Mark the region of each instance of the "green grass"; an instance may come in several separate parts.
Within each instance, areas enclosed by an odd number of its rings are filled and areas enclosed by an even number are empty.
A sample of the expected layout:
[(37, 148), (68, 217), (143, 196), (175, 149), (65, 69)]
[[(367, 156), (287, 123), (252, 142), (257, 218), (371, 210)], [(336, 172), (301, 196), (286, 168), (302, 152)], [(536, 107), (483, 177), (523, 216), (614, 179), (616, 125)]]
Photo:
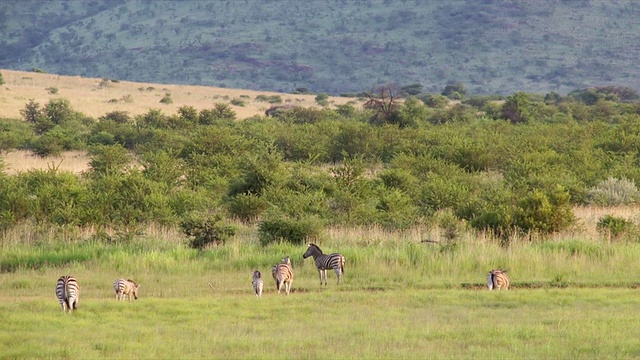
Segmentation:
[(0, 354), (6, 358), (342, 358), (626, 358), (640, 356), (640, 331), (635, 315), (640, 299), (631, 289), (556, 289), (491, 292), (453, 289), (376, 291), (357, 290), (340, 292), (333, 287), (278, 296), (270, 290), (260, 299), (254, 298), (248, 286), (244, 292), (226, 292), (222, 289), (206, 294), (185, 284), (174, 284), (185, 291), (182, 296), (163, 298), (142, 295), (139, 301), (118, 303), (108, 294), (91, 293), (81, 298), (80, 307), (73, 315), (63, 314), (53, 295), (52, 286), (49, 296), (20, 296), (12, 298), (3, 290), (0, 312), (4, 323), (0, 343)]
[[(494, 242), (464, 237), (455, 250), (444, 250), (432, 244), (419, 244), (399, 233), (355, 232), (347, 234), (332, 231), (320, 246), (327, 252), (341, 251), (347, 259), (344, 283), (340, 286), (330, 271), (329, 285), (321, 288), (313, 261), (300, 258), (306, 247), (278, 243), (263, 248), (249, 232), (219, 248), (198, 252), (173, 239), (143, 238), (119, 245), (80, 241), (64, 245), (44, 242), (36, 245), (22, 245), (12, 242), (1, 245), (0, 260), (4, 269), (0, 276), (0, 358), (314, 358), (589, 358), (632, 358), (640, 356), (640, 330), (636, 315), (640, 300), (635, 280), (640, 278), (639, 244), (568, 239), (541, 243), (515, 243), (505, 250)], [(81, 287), (79, 309), (71, 315), (63, 313), (55, 297), (55, 281), (62, 274), (76, 275)], [(295, 275), (292, 295), (277, 295), (269, 268), (284, 255), (292, 255)], [(513, 290), (491, 292), (484, 289), (485, 273), (494, 266), (508, 267)], [(113, 281), (119, 277), (132, 278), (141, 284), (138, 301), (116, 302), (112, 287)], [(251, 293), (251, 273), (258, 268), (265, 278), (265, 292), (260, 300)]]

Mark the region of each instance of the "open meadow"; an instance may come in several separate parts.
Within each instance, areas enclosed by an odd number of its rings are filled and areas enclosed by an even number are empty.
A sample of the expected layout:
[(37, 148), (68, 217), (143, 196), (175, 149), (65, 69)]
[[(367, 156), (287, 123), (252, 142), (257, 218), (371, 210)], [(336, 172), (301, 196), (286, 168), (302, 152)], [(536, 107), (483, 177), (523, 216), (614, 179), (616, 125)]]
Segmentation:
[[(254, 227), (246, 226), (222, 247), (201, 251), (187, 248), (179, 234), (154, 228), (128, 243), (110, 243), (74, 240), (79, 234), (70, 234), (66, 243), (34, 241), (29, 227), (18, 227), (4, 235), (0, 263), (0, 316), (3, 320), (0, 347), (2, 358), (391, 358), (634, 358), (640, 356), (640, 320), (637, 316), (640, 244), (615, 241), (589, 236), (589, 224), (583, 224), (582, 235), (563, 234), (546, 242), (517, 242), (504, 249), (493, 239), (467, 233), (458, 240), (454, 249), (419, 241), (432, 234), (423, 229), (392, 233), (378, 228), (329, 228), (321, 245), (325, 252), (340, 251), (346, 258), (344, 283), (337, 286), (335, 274), (329, 271), (329, 285), (321, 288), (313, 261), (301, 259), (306, 247), (287, 244), (259, 245)], [(79, 307), (72, 315), (64, 314), (55, 296), (55, 281), (62, 274), (76, 275), (81, 287)], [(292, 255), (295, 274), (291, 295), (277, 294), (269, 269), (284, 255)], [(139, 299), (130, 303), (115, 301), (112, 283), (118, 277), (132, 278), (140, 283)], [(485, 283), (486, 272), (493, 267), (508, 268), (513, 288), (508, 291), (487, 291)], [(263, 275), (266, 288), (261, 300), (252, 295), (251, 272), (257, 268)], [(588, 220), (597, 210), (576, 209), (576, 214)], [(620, 209), (618, 214), (632, 214), (633, 209)]]

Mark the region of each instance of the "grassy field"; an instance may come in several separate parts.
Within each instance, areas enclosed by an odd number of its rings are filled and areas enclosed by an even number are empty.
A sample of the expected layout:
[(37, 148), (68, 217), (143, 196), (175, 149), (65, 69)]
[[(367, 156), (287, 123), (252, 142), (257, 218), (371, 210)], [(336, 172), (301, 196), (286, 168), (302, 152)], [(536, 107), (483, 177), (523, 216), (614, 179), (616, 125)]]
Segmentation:
[[(0, 117), (22, 119), (20, 111), (31, 98), (42, 105), (55, 98), (65, 98), (69, 100), (73, 109), (93, 117), (98, 118), (112, 111), (126, 111), (132, 115), (145, 114), (151, 109), (160, 109), (166, 114), (176, 114), (178, 109), (183, 106), (192, 106), (199, 110), (213, 108), (216, 103), (230, 104), (240, 120), (256, 115), (261, 115), (273, 104), (255, 99), (258, 95), (268, 96), (279, 95), (284, 103), (309, 107), (317, 106), (314, 95), (291, 94), (262, 91), (201, 86), (145, 83), (125, 81), (112, 81), (108, 79), (58, 75), (0, 69), (6, 84), (0, 86)], [(335, 105), (344, 104), (355, 99), (340, 97), (329, 97), (329, 103)], [(168, 92), (174, 102), (168, 105), (159, 102)], [(244, 101), (244, 106), (231, 105), (233, 99)], [(49, 88), (57, 88), (57, 94), (50, 93)]]
[[(338, 286), (332, 272), (328, 287), (321, 287), (312, 260), (300, 257), (307, 247), (287, 244), (259, 246), (254, 228), (243, 227), (237, 236), (222, 247), (202, 252), (186, 248), (179, 235), (157, 229), (125, 245), (77, 240), (77, 233), (64, 242), (30, 241), (27, 227), (3, 235), (0, 256), (0, 317), (4, 320), (0, 337), (0, 358), (395, 358), (631, 358), (640, 357), (640, 322), (635, 314), (640, 302), (638, 291), (640, 245), (587, 236), (587, 223), (580, 238), (565, 234), (546, 241), (516, 242), (506, 249), (480, 234), (464, 234), (452, 251), (418, 241), (426, 235), (424, 228), (405, 232), (386, 232), (377, 228), (330, 228), (320, 245), (326, 252), (341, 251), (347, 259), (344, 284)], [(55, 297), (55, 281), (62, 274), (76, 275), (82, 288), (79, 309), (71, 315), (64, 315)], [(286, 254), (292, 256), (295, 275), (292, 295), (277, 295), (270, 273), (270, 266)], [(483, 286), (487, 270), (497, 266), (509, 268), (513, 290), (488, 292)], [(113, 281), (120, 277), (132, 278), (141, 284), (138, 301), (117, 303), (112, 288)], [(256, 268), (265, 276), (265, 292), (260, 300), (251, 293), (251, 273)], [(577, 209), (576, 213), (587, 219), (597, 210)], [(632, 209), (621, 209), (619, 214), (632, 213)]]

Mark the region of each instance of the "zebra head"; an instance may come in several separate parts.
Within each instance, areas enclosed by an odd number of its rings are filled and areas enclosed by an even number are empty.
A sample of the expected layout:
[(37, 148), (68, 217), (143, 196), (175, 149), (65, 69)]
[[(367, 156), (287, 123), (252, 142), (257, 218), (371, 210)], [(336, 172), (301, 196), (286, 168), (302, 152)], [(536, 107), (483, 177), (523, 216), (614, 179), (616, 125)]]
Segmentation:
[(285, 256), (287, 257), (282, 258), (282, 263), (285, 264), (291, 265), (291, 260), (289, 256)]
[(306, 251), (303, 255), (303, 259), (305, 259), (311, 256), (322, 254), (323, 254), (322, 250), (315, 244), (311, 243), (308, 244), (308, 248)]

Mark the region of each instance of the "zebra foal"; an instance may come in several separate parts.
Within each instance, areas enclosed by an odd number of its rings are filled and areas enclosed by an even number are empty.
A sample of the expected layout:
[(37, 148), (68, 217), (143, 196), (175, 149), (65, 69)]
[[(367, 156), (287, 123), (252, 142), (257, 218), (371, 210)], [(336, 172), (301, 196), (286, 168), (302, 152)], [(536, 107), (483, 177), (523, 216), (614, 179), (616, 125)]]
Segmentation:
[(493, 269), (488, 273), (487, 280), (487, 285), (489, 290), (493, 290), (494, 288), (498, 290), (504, 289), (509, 290), (510, 282), (508, 277), (506, 274), (506, 270), (497, 269)]
[(117, 300), (123, 301), (127, 295), (130, 303), (131, 302), (131, 298), (133, 294), (133, 296), (136, 301), (138, 298), (137, 294), (140, 284), (138, 284), (132, 280), (128, 279), (129, 280), (121, 279), (117, 279), (114, 283), (113, 287), (114, 287), (116, 301)]
[(272, 269), (272, 275), (275, 281), (278, 294), (280, 294), (282, 288), (284, 287), (287, 296), (290, 292), (294, 274), (292, 269), (290, 257), (288, 256), (282, 259), (282, 263), (274, 265)]
[(263, 280), (262, 280), (260, 271), (256, 270), (253, 274), (253, 280), (252, 282), (255, 295), (259, 298), (261, 297), (263, 289)]
[(80, 289), (77, 281), (75, 277), (66, 275), (68, 276), (62, 276), (58, 279), (56, 289), (56, 295), (61, 305), (64, 312), (72, 313), (74, 309), (77, 309), (79, 298)]
[(324, 278), (324, 284), (327, 285), (327, 270), (332, 269), (335, 271), (338, 279), (338, 283), (341, 283), (344, 272), (345, 257), (338, 253), (333, 253), (326, 256), (316, 244), (310, 243), (303, 257), (305, 259), (312, 256), (319, 273), (320, 281), (321, 286), (323, 283), (323, 276)]

